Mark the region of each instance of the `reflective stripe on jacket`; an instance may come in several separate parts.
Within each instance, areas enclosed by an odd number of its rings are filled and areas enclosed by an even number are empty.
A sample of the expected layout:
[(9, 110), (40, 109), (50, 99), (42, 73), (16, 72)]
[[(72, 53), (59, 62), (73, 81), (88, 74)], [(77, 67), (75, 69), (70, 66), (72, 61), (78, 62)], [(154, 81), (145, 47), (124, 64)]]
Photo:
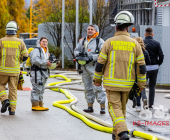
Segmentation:
[(129, 37), (129, 33), (125, 32), (117, 32), (114, 37), (108, 39), (104, 44), (98, 59), (98, 63), (104, 67), (100, 73), (100, 70), (95, 71), (94, 80), (97, 81), (101, 81), (103, 73), (104, 75), (103, 80), (103, 84), (106, 89), (114, 91), (130, 91), (135, 81), (135, 63), (137, 67), (137, 74), (138, 86), (141, 88), (145, 88), (146, 82), (146, 74), (140, 74), (140, 70), (138, 66), (143, 65), (145, 66), (145, 62), (143, 53), (140, 44), (135, 40)]
[(6, 75), (15, 76), (19, 75), (20, 71), (20, 61), (22, 61), (23, 57), (28, 57), (27, 49), (23, 41), (15, 36), (16, 35), (7, 35), (7, 36), (1, 39), (0, 40), (0, 74), (2, 75)]

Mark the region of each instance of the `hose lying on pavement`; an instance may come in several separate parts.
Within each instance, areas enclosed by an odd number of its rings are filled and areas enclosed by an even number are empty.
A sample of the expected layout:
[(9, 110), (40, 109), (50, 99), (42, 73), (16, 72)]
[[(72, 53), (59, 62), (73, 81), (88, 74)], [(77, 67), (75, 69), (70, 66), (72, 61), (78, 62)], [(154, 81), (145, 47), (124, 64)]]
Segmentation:
[(165, 98), (170, 99), (170, 94), (166, 94), (165, 97)]
[[(113, 130), (112, 125), (104, 121), (99, 119), (98, 117), (97, 119), (99, 121), (97, 121), (93, 118), (97, 118), (89, 114), (88, 115), (88, 116), (86, 115), (87, 113), (85, 113), (86, 117), (84, 116), (78, 113), (82, 112), (81, 113), (83, 112), (79, 110), (81, 109), (78, 109), (74, 104), (78, 101), (72, 102), (76, 99), (75, 96), (72, 96), (69, 91), (63, 89), (57, 88), (51, 88), (51, 90), (55, 91), (59, 91), (65, 94), (65, 96), (70, 100), (66, 100), (58, 101), (53, 102), (53, 106), (55, 106), (63, 109), (67, 111), (74, 116), (82, 120), (83, 121), (89, 126), (97, 130), (109, 133), (112, 133)], [(129, 130), (129, 134), (131, 134), (131, 136), (135, 136), (140, 137), (145, 139), (154, 140), (159, 140), (156, 137), (149, 134), (148, 134), (134, 130)], [(67, 81), (56, 82), (48, 84), (48, 86), (52, 86), (60, 83), (71, 82), (71, 80), (66, 77), (62, 75), (54, 75), (49, 77), (61, 77), (65, 79)], [(102, 126), (94, 123), (88, 120), (89, 119), (85, 118), (87, 117), (90, 118), (101, 124), (102, 122), (102, 125), (106, 125), (110, 127), (108, 127)], [(67, 103), (70, 103), (71, 101), (71, 107), (72, 109), (71, 109), (68, 107), (61, 104)], [(73, 109), (77, 111), (78, 112), (73, 111), (72, 108)]]
[[(109, 133), (112, 133), (113, 130), (112, 125), (102, 120), (84, 112), (75, 106), (75, 105), (78, 101), (77, 98), (68, 91), (60, 88), (54, 88), (50, 87), (51, 90), (64, 93), (65, 95), (69, 100), (62, 100), (53, 102), (53, 106), (55, 106), (63, 109), (70, 113), (72, 115), (80, 119), (89, 126), (97, 130)], [(150, 140), (158, 140), (158, 138), (149, 134), (148, 134), (134, 130), (128, 130), (130, 135), (133, 136), (135, 136)], [(51, 86), (59, 84), (66, 84), (72, 80), (62, 75), (51, 75), (50, 78), (59, 77), (61, 77), (67, 81), (56, 82), (48, 84), (48, 86)], [(71, 103), (70, 105), (72, 109), (69, 108), (69, 107), (62, 105), (67, 103)], [(100, 123), (98, 124), (96, 124), (92, 122), (89, 119), (93, 120), (96, 122)], [(23, 72), (23, 74), (26, 74), (26, 72)], [(77, 83), (75, 82), (77, 81), (73, 82), (71, 83)], [(101, 124), (105, 126), (98, 125)], [(73, 111), (76, 110), (77, 112)], [(88, 119), (86, 118), (90, 118)], [(73, 109), (75, 110), (72, 110)]]
[[(103, 131), (108, 133), (112, 133), (113, 129), (108, 127), (102, 126), (94, 123), (90, 121), (84, 116), (74, 111), (68, 107), (61, 104), (69, 103), (75, 100), (69, 93), (68, 91), (63, 89), (57, 88), (53, 88), (50, 90), (57, 91), (64, 93), (65, 95), (69, 100), (65, 100), (57, 101), (53, 102), (53, 106), (55, 106), (61, 108), (65, 110), (74, 116), (82, 120), (83, 121), (89, 126), (100, 131)], [(62, 83), (60, 82), (56, 82), (48, 84), (48, 86), (57, 85), (55, 84)], [(59, 76), (63, 77), (66, 80), (67, 78), (62, 75), (56, 75)], [(71, 80), (67, 80), (68, 81), (64, 81), (65, 82), (71, 82)], [(63, 80), (62, 82), (63, 83)]]

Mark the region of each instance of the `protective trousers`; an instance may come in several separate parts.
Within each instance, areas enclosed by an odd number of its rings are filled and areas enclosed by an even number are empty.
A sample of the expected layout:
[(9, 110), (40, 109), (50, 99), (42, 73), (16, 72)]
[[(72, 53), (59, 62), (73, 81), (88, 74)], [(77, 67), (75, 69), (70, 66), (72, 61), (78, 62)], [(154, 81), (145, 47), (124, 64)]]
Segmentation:
[(96, 97), (97, 102), (101, 104), (105, 104), (106, 95), (104, 91), (103, 92), (102, 87), (98, 87), (93, 84), (93, 81), (94, 71), (85, 69), (83, 69), (82, 78), (82, 80), (84, 84), (85, 88), (84, 92), (85, 94), (85, 98), (88, 104), (92, 103), (93, 104), (95, 100)]
[(31, 71), (31, 79), (30, 77), (32, 85), (31, 97), (31, 101), (34, 107), (35, 106), (39, 106), (39, 103), (42, 102), (43, 102), (43, 96), (45, 88), (45, 84), (46, 84), (48, 78), (47, 78), (38, 71), (37, 72), (37, 83), (35, 83), (35, 71)]
[(113, 133), (116, 137), (116, 140), (119, 140), (118, 134), (124, 131), (128, 131), (128, 129), (125, 121), (126, 115), (126, 106), (129, 96), (129, 92), (114, 91), (106, 90), (108, 101), (108, 109), (113, 122)]
[[(15, 112), (16, 108), (17, 100), (17, 88), (19, 77), (20, 76), (12, 76), (0, 75), (0, 96), (1, 104), (4, 100), (9, 99), (10, 103), (10, 104), (9, 108), (10, 107), (12, 112)], [(8, 83), (9, 91), (9, 96), (7, 93), (5, 89), (7, 83)]]

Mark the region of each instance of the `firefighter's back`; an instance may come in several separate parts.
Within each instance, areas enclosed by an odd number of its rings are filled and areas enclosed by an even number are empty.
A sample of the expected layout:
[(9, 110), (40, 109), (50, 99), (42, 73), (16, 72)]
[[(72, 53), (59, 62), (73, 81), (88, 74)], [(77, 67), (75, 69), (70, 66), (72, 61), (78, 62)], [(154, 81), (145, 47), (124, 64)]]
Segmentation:
[[(105, 43), (108, 54), (107, 55), (107, 60), (106, 67), (104, 73), (104, 77), (103, 84), (107, 90), (109, 87), (109, 89), (117, 91), (130, 91), (130, 90), (134, 83), (135, 79), (135, 62), (139, 57), (139, 51), (142, 52), (138, 49), (141, 49), (139, 43), (134, 39), (130, 38), (129, 34), (128, 32), (124, 32), (120, 31), (116, 33), (115, 36), (107, 40)], [(143, 57), (142, 53), (141, 56), (142, 57)]]

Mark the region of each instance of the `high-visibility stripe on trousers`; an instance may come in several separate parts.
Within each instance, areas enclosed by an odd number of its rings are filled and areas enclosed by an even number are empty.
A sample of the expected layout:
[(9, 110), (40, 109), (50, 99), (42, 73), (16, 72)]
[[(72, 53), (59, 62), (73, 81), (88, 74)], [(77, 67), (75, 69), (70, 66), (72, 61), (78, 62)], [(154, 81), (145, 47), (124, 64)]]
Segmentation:
[[(12, 76), (0, 75), (0, 99), (2, 103), (4, 100), (9, 99), (10, 103), (11, 111), (15, 111), (17, 102), (17, 87), (19, 76), (20, 75), (16, 76)], [(8, 95), (5, 89), (7, 82), (8, 84), (9, 89), (9, 93)]]
[[(114, 91), (106, 90), (108, 101), (108, 107), (109, 113), (112, 119), (113, 123), (113, 128), (114, 134), (118, 134), (116, 136), (123, 131), (128, 131), (128, 129), (125, 121), (126, 115), (126, 105), (128, 100), (129, 94), (129, 92)], [(118, 138), (119, 137), (115, 138), (118, 139)]]

